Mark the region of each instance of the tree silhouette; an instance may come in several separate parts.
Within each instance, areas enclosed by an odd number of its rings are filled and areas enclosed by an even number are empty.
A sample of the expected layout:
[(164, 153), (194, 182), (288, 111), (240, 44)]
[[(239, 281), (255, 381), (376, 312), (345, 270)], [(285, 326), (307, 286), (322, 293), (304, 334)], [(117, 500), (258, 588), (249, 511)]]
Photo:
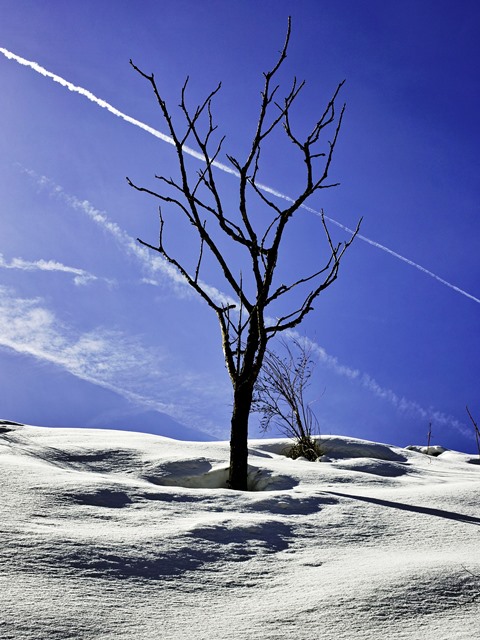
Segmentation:
[[(286, 284), (276, 279), (280, 248), (292, 220), (311, 196), (320, 190), (336, 186), (328, 182), (328, 176), (346, 105), (337, 113), (336, 102), (343, 82), (338, 85), (332, 97), (305, 137), (301, 138), (294, 132), (291, 115), (293, 105), (305, 83), (294, 79), (283, 100), (279, 99), (278, 73), (287, 56), (291, 30), (289, 18), (285, 43), (273, 68), (265, 73), (258, 118), (246, 159), (242, 162), (232, 155), (226, 156), (239, 181), (238, 199), (235, 208), (221, 196), (217, 171), (225, 137), (218, 138), (211, 105), (221, 87), (221, 83), (193, 110), (186, 105), (187, 78), (181, 92), (180, 110), (184, 123), (180, 132), (152, 74), (146, 74), (130, 61), (134, 69), (150, 84), (176, 150), (179, 174), (177, 179), (161, 175), (155, 176), (162, 186), (160, 191), (137, 185), (127, 178), (132, 187), (155, 197), (170, 210), (174, 209), (189, 222), (198, 240), (198, 252), (189, 263), (170, 252), (164, 236), (165, 220), (163, 209), (159, 206), (160, 228), (158, 245), (138, 239), (145, 246), (157, 252), (176, 269), (216, 314), (220, 325), (224, 357), (233, 390), (233, 402), (231, 423), (229, 487), (241, 490), (247, 490), (248, 424), (256, 382), (262, 367), (268, 343), (276, 335), (299, 325), (312, 310), (315, 299), (336, 280), (342, 258), (358, 232), (360, 223), (347, 241), (334, 244), (322, 211), (321, 221), (326, 239), (327, 253), (321, 266), (304, 277), (296, 277)], [(299, 156), (304, 173), (302, 186), (297, 196), (280, 206), (259, 181), (262, 149), (281, 127)], [(199, 277), (207, 255), (217, 264), (228, 288), (228, 297), (220, 295)], [(192, 175), (185, 158), (191, 152), (186, 143), (194, 147), (202, 163), (201, 169)], [(233, 256), (232, 246), (242, 252), (242, 267), (239, 271)], [(256, 215), (260, 205), (269, 216)], [(332, 139), (323, 140), (329, 130)]]

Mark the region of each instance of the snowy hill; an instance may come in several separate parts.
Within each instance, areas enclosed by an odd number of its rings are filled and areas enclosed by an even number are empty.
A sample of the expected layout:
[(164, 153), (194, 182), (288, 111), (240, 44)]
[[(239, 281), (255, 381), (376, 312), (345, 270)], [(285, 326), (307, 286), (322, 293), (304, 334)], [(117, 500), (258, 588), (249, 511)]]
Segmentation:
[(6, 640), (196, 640), (291, 639), (296, 640), (421, 639), (444, 640), (477, 638), (480, 624), (480, 466), (474, 456), (437, 449), (438, 456), (362, 440), (331, 436), (320, 438), (325, 455), (322, 462), (293, 461), (285, 457), (286, 440), (255, 440), (250, 445), (251, 492), (234, 492), (224, 488), (228, 458), (227, 442), (182, 442), (156, 435), (108, 430), (43, 428), (4, 422), (0, 424), (1, 533), (0, 583), (1, 587), (0, 637)]

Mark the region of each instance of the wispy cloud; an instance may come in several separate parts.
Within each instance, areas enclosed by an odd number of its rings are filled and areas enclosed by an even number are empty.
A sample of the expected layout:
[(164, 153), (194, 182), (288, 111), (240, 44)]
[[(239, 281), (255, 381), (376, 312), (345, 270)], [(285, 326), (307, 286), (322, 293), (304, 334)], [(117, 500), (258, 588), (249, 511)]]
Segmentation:
[[(175, 268), (159, 255), (155, 255), (152, 251), (141, 245), (131, 236), (127, 233), (116, 223), (110, 220), (105, 212), (99, 210), (87, 200), (82, 200), (68, 193), (60, 186), (47, 177), (38, 174), (30, 169), (19, 167), (25, 173), (40, 186), (46, 189), (54, 196), (60, 199), (73, 209), (83, 214), (109, 234), (122, 249), (139, 261), (142, 268), (149, 276), (141, 280), (151, 285), (159, 284), (155, 278), (164, 277), (169, 284), (173, 286), (178, 296), (193, 296), (192, 290), (185, 279)], [(219, 304), (235, 304), (234, 300), (216, 288), (206, 283), (202, 282), (203, 287), (215, 302)]]
[(13, 258), (8, 263), (0, 252), (0, 268), (6, 269), (10, 269), (33, 272), (31, 271), (60, 272), (73, 275), (73, 280), (76, 285), (85, 285), (99, 278), (82, 269), (67, 266), (56, 261), (50, 260), (45, 260), (41, 259), (36, 261), (28, 261), (21, 258)]
[[(121, 393), (130, 399), (136, 399), (138, 394), (133, 390), (129, 392), (123, 383), (138, 380), (138, 371), (150, 371), (154, 376), (158, 366), (158, 359), (154, 359), (150, 354), (117, 332), (104, 330), (98, 330), (79, 334), (59, 321), (53, 313), (44, 304), (40, 298), (19, 298), (8, 288), (0, 286), (0, 345), (11, 349), (20, 354), (28, 355), (61, 367), (77, 377)], [(158, 409), (165, 410), (167, 406), (159, 403)]]
[(40, 298), (21, 298), (5, 286), (0, 286), (0, 346), (61, 368), (76, 377), (96, 385), (113, 391), (138, 406), (163, 412), (186, 424), (195, 424), (214, 434), (217, 428), (213, 421), (200, 416), (194, 401), (190, 407), (184, 400), (194, 392), (199, 397), (198, 402), (205, 403), (208, 397), (212, 402), (215, 394), (219, 395), (218, 384), (215, 390), (207, 384), (202, 390), (199, 376), (179, 371), (175, 362), (157, 349), (145, 348), (137, 339), (125, 336), (122, 332), (99, 328), (82, 333), (62, 323)]
[(337, 375), (359, 385), (373, 395), (391, 406), (401, 414), (412, 416), (425, 422), (430, 421), (436, 425), (447, 428), (453, 428), (470, 438), (471, 433), (461, 421), (432, 407), (426, 408), (414, 401), (399, 395), (394, 391), (381, 385), (369, 374), (339, 362), (338, 358), (327, 353), (325, 349), (312, 340), (295, 331), (289, 331), (287, 336), (297, 340), (308, 348), (322, 366), (332, 371)]
[(39, 174), (32, 170), (19, 166), (21, 171), (26, 174), (39, 186), (45, 189), (53, 196), (64, 202), (71, 208), (86, 216), (104, 231), (109, 234), (122, 249), (139, 261), (141, 265), (150, 276), (149, 283), (153, 284), (158, 282), (152, 277), (163, 275), (173, 284), (183, 289), (183, 294), (187, 295), (189, 289), (185, 280), (175, 269), (159, 256), (153, 255), (151, 251), (142, 246), (116, 223), (109, 219), (106, 213), (96, 208), (87, 200), (82, 200), (68, 193), (59, 185), (47, 177)]
[(377, 397), (393, 406), (397, 410), (401, 413), (416, 417), (425, 423), (429, 421), (436, 425), (450, 429), (453, 428), (465, 436), (470, 437), (471, 433), (462, 422), (452, 416), (438, 410), (433, 407), (426, 408), (415, 402), (397, 394), (392, 390), (381, 386), (376, 380), (366, 373), (362, 373), (359, 379), (362, 386)]
[[(104, 100), (99, 98), (85, 88), (73, 84), (60, 76), (49, 71), (36, 62), (25, 59), (6, 49), (0, 47), (0, 52), (8, 59), (13, 60), (22, 66), (26, 66), (45, 77), (50, 79), (71, 91), (80, 94), (98, 106), (105, 109), (112, 114), (158, 138), (164, 142), (173, 145), (174, 141), (171, 137), (120, 111)], [(426, 268), (377, 242), (363, 235), (357, 234), (358, 239), (370, 245), (415, 268), (425, 274), (433, 278), (438, 282), (460, 294), (480, 304), (480, 299), (442, 278)], [(292, 198), (273, 188), (263, 184), (257, 184), (258, 188), (271, 195), (289, 202), (293, 202)], [(223, 172), (239, 177), (238, 172), (227, 165), (214, 160), (211, 164)], [(183, 149), (185, 153), (199, 160), (204, 162), (204, 155), (185, 145)], [(333, 218), (325, 216), (326, 220), (350, 234), (354, 231)], [(302, 204), (303, 208), (317, 215), (322, 215), (318, 211)]]

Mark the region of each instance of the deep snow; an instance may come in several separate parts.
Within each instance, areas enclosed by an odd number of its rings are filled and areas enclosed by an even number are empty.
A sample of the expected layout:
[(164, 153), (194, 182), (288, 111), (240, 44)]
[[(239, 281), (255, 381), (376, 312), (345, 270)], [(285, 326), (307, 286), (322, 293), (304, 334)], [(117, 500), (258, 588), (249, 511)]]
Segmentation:
[(250, 442), (251, 492), (234, 492), (224, 488), (228, 458), (227, 442), (182, 442), (155, 435), (108, 430), (48, 428), (18, 425), (0, 421), (1, 534), (0, 559), (1, 574), (0, 637), (6, 640), (194, 640), (291, 639), (296, 640), (421, 639), (444, 640), (477, 638), (480, 626), (480, 466), (475, 456), (435, 449), (436, 457), (417, 451), (345, 437), (322, 436), (323, 462), (292, 461), (283, 455), (286, 440), (257, 440)]

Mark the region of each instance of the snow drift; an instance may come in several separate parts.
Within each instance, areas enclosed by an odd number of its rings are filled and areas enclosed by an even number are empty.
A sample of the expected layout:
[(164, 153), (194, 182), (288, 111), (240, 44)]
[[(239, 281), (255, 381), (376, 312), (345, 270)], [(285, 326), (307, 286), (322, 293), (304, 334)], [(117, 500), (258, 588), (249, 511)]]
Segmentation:
[(323, 462), (292, 461), (284, 456), (286, 440), (250, 441), (250, 492), (234, 492), (225, 488), (229, 444), (222, 442), (182, 442), (154, 435), (106, 430), (41, 428), (4, 421), (0, 423), (1, 524), (0, 581), (3, 596), (0, 617), (0, 637), (9, 640), (154, 640), (328, 639), (468, 639), (476, 637), (480, 621), (480, 558), (478, 551), (480, 516), (480, 467), (473, 456), (437, 449), (436, 458), (415, 450), (338, 436), (322, 437)]

